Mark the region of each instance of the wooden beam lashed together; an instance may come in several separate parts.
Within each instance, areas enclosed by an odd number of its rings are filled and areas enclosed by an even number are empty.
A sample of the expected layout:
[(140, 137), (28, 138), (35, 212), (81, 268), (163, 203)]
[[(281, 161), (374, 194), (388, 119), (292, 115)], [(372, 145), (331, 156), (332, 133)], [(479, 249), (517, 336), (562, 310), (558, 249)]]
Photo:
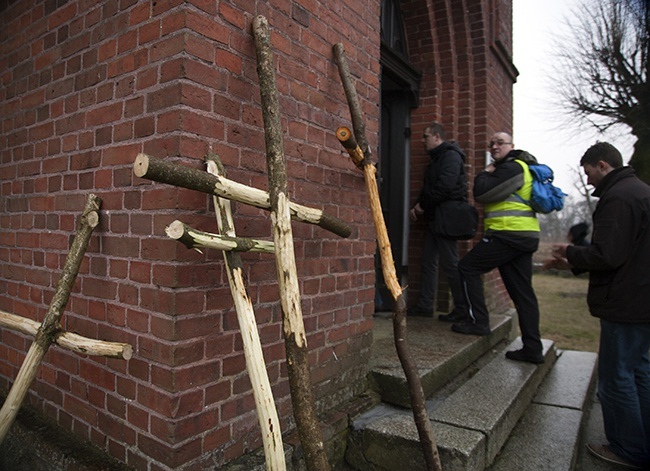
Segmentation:
[[(247, 292), (241, 257), (239, 253), (225, 250), (223, 252), (230, 287), (242, 336), (242, 340), (247, 367), (256, 406), (256, 410), (260, 426), (265, 454), (266, 469), (270, 471), (284, 471), (286, 467), (281, 428), (267, 372), (253, 307), (252, 302)], [(237, 239), (231, 208), (230, 200), (215, 196), (214, 201), (216, 216), (220, 234), (223, 238)], [(207, 157), (207, 169), (209, 173), (218, 176), (225, 176), (225, 172), (218, 156), (212, 154)]]
[(178, 220), (174, 220), (166, 229), (166, 233), (169, 237), (182, 243), (188, 248), (193, 248), (199, 250), (202, 248), (209, 248), (226, 251), (243, 252), (253, 252), (274, 253), (274, 246), (273, 242), (263, 240), (230, 236), (218, 234), (214, 234), (194, 229)]
[[(90, 194), (87, 199), (86, 204), (78, 222), (74, 238), (66, 259), (63, 270), (44, 320), (35, 333), (35, 338), (28, 351), (24, 361), (0, 411), (0, 444), (4, 440), (36, 375), (39, 366), (52, 343), (71, 343), (71, 349), (86, 354), (90, 354), (90, 350), (87, 345), (88, 339), (70, 334), (63, 336), (60, 323), (64, 310), (67, 304), (92, 233), (99, 222), (99, 209), (101, 205), (101, 199), (94, 194)], [(121, 354), (123, 359), (130, 359), (133, 348), (117, 347), (121, 352), (116, 351), (115, 346), (108, 343), (94, 342), (98, 352), (107, 347), (106, 356), (114, 356)], [(20, 329), (30, 330), (33, 325), (29, 322), (19, 323), (12, 315), (4, 317), (9, 323), (20, 324)]]
[[(87, 338), (72, 332), (58, 331), (54, 337), (54, 342), (61, 347), (82, 354), (111, 358), (128, 360), (132, 358), (133, 352), (133, 347), (127, 343), (110, 342), (92, 339)], [(0, 327), (6, 328), (32, 336), (36, 335), (41, 324), (30, 319), (0, 310)]]
[[(268, 192), (247, 186), (233, 181), (221, 176), (212, 175), (203, 171), (140, 153), (136, 157), (134, 164), (134, 174), (139, 177), (149, 179), (161, 183), (165, 183), (225, 198), (266, 210), (270, 209), (271, 205)], [(291, 216), (298, 221), (313, 224), (342, 237), (349, 237), (351, 233), (351, 227), (341, 220), (328, 214), (321, 210), (311, 208), (291, 202), (290, 207)]]

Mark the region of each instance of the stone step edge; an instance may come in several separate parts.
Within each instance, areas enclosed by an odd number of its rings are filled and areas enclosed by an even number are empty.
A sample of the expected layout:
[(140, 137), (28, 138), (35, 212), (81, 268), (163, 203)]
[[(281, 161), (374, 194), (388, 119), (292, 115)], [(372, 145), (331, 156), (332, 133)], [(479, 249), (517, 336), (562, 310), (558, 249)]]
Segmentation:
[(587, 410), (595, 384), (597, 355), (591, 352), (561, 351), (554, 367), (540, 387), (529, 408), (513, 430), (512, 434), (497, 457), (490, 471), (508, 471), (514, 469), (521, 463), (526, 463), (528, 468), (539, 470), (574, 469), (579, 453), (579, 446)]
[[(451, 358), (433, 368), (418, 367), (421, 384), (425, 397), (429, 398), (459, 375), (480, 358), (509, 336), (512, 328), (512, 318), (508, 316), (498, 317), (497, 322), (493, 325), (492, 332), (489, 336), (479, 337), (465, 348), (457, 353)], [(379, 394), (383, 402), (401, 407), (410, 408), (411, 406), (408, 387), (403, 370), (396, 368), (398, 374), (387, 374), (381, 371), (373, 370), (369, 372), (370, 382), (374, 391)]]
[[(546, 362), (541, 366), (507, 360), (501, 355), (495, 358), (449, 397), (436, 409), (429, 412), (441, 457), (445, 470), (482, 470), (492, 461), (505, 442), (508, 436), (531, 401), (539, 385), (555, 361), (556, 351), (553, 341), (544, 340)], [(400, 443), (399, 447), (395, 447), (394, 452), (399, 453), (403, 449), (403, 456), (395, 458), (397, 462), (401, 462), (407, 469), (409, 465), (415, 469), (423, 464), (416, 430), (411, 412), (381, 405), (353, 421), (353, 440), (360, 442), (359, 434), (366, 431), (380, 439), (383, 436), (387, 443)], [(466, 414), (459, 414), (457, 408), (467, 403), (467, 395), (472, 396), (472, 391), (478, 390), (477, 385), (486, 381), (486, 376), (496, 377), (494, 370), (500, 368), (515, 372), (517, 383), (525, 398), (516, 397), (500, 411), (492, 411), (493, 417), (488, 421), (493, 425), (485, 426), (479, 422), (471, 423)], [(364, 460), (371, 461), (376, 469), (391, 469), (382, 467), (387, 458), (363, 456), (364, 452), (357, 451), (352, 459), (360, 463)], [(521, 342), (518, 338), (504, 350), (521, 349)], [(367, 449), (368, 453), (374, 453), (379, 447), (368, 445)], [(498, 428), (496, 435), (490, 427)], [(473, 405), (481, 405), (480, 400)], [(526, 380), (522, 382), (522, 375)], [(518, 402), (517, 406), (511, 405)]]

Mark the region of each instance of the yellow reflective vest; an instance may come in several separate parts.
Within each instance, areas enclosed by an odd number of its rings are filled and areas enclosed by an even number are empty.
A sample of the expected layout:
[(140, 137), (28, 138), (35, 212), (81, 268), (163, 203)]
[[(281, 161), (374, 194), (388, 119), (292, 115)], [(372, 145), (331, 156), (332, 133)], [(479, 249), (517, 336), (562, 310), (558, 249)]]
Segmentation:
[(485, 212), (484, 227), (486, 232), (493, 231), (500, 232), (505, 231), (518, 235), (538, 238), (540, 230), (539, 222), (534, 211), (527, 205), (514, 195), (516, 194), (525, 200), (529, 200), (532, 192), (532, 183), (533, 179), (527, 164), (518, 159), (514, 160), (522, 166), (524, 177), (524, 183), (521, 188), (504, 200), (499, 202), (486, 204), (484, 208)]

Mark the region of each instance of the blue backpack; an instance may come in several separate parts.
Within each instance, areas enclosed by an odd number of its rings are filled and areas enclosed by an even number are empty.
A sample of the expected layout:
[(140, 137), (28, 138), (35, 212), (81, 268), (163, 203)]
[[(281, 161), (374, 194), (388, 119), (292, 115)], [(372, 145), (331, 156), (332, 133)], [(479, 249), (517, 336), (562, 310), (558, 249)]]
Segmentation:
[(552, 169), (545, 164), (533, 163), (527, 163), (522, 160), (518, 161), (527, 165), (533, 178), (532, 189), (530, 200), (526, 200), (516, 193), (514, 194), (517, 198), (530, 207), (537, 213), (547, 214), (553, 211), (558, 211), (562, 209), (564, 204), (564, 199), (567, 195), (559, 188), (553, 185), (554, 175)]

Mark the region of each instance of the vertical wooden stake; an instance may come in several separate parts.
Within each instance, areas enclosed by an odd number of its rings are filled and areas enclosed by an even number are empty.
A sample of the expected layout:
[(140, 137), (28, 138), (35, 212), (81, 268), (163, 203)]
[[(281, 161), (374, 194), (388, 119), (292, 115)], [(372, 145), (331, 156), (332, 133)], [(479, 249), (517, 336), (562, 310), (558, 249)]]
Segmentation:
[(0, 443), (4, 440), (14, 420), (32, 382), (36, 375), (39, 366), (49, 347), (54, 341), (55, 336), (60, 329), (60, 321), (75, 281), (92, 232), (99, 222), (99, 216), (98, 211), (102, 200), (92, 193), (88, 199), (78, 224), (75, 236), (66, 260), (61, 277), (45, 318), (39, 329), (0, 412)]
[(275, 80), (269, 28), (266, 18), (259, 16), (254, 19), (253, 27), (258, 63), (257, 69), (259, 78), (265, 134), (267, 162), (269, 177), (269, 190), (277, 271), (283, 315), (284, 330), (287, 364), (294, 415), (300, 439), (305, 452), (306, 467), (311, 471), (326, 471), (330, 469), (328, 464), (318, 420), (314, 408), (306, 337), (301, 308), (291, 224), (280, 113)]
[[(237, 252), (223, 251), (230, 286), (241, 332), (248, 373), (250, 378), (256, 405), (256, 409), (261, 430), (265, 455), (266, 469), (270, 471), (282, 471), (286, 469), (284, 451), (280, 424), (275, 406), (271, 387), (266, 370), (265, 363), (251, 299), (248, 295), (245, 284), (241, 256)], [(236, 237), (230, 201), (226, 199), (215, 196), (214, 201), (216, 215), (220, 234), (234, 238)], [(216, 155), (209, 155), (207, 160), (208, 172), (218, 176), (226, 176)]]

